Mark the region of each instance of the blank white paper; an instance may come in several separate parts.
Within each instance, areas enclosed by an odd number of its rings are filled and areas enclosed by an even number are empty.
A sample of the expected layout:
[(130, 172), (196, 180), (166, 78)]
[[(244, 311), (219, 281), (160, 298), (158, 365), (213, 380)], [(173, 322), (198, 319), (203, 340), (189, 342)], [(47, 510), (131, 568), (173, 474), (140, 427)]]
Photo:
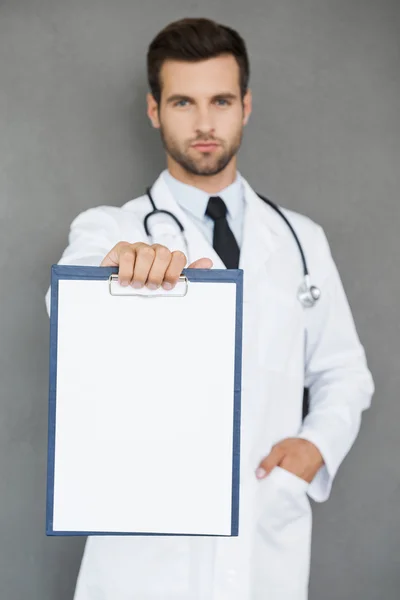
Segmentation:
[(143, 298), (110, 295), (107, 281), (59, 280), (53, 531), (231, 535), (236, 297), (235, 283), (190, 282), (186, 297)]

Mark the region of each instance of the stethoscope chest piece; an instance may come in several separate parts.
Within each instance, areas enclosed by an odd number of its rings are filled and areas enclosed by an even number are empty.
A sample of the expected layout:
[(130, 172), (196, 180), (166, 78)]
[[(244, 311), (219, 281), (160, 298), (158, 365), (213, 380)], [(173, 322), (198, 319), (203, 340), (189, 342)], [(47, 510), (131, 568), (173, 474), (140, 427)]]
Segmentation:
[(298, 298), (302, 305), (306, 308), (313, 308), (321, 296), (321, 290), (316, 286), (310, 284), (310, 280), (308, 275), (306, 275), (299, 289), (297, 294)]

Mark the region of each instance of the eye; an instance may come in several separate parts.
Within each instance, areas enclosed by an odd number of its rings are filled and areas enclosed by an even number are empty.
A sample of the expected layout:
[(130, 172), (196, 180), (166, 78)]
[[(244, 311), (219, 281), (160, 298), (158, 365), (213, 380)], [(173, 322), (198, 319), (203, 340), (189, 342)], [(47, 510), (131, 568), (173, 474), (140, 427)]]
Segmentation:
[(183, 103), (188, 103), (188, 100), (184, 99), (178, 101), (173, 105), (176, 106), (183, 106), (182, 102)]
[(222, 106), (226, 106), (231, 104), (230, 103), (227, 99), (223, 98), (220, 98), (215, 101), (218, 103), (223, 103)]

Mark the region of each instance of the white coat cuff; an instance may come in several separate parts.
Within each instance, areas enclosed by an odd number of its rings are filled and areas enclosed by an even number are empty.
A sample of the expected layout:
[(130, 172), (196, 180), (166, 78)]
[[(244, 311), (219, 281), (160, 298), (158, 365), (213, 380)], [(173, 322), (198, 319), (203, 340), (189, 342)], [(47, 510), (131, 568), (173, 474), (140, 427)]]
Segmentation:
[(337, 468), (335, 468), (328, 449), (321, 438), (315, 430), (304, 428), (298, 436), (299, 438), (308, 440), (316, 446), (320, 452), (323, 458), (325, 464), (321, 467), (310, 484), (307, 494), (316, 502), (323, 502), (327, 500), (330, 494), (335, 474), (336, 474)]
[(323, 502), (327, 500), (330, 494), (332, 484), (340, 465), (345, 457), (348, 453), (356, 437), (360, 427), (361, 421), (361, 415), (354, 414), (352, 415), (349, 407), (347, 407), (347, 412), (343, 406), (339, 415), (330, 410), (329, 415), (318, 415), (312, 412), (306, 417), (302, 428), (299, 433), (298, 437), (309, 440), (317, 447), (323, 458), (325, 463), (317, 473), (310, 485), (308, 491), (308, 495), (317, 502)]

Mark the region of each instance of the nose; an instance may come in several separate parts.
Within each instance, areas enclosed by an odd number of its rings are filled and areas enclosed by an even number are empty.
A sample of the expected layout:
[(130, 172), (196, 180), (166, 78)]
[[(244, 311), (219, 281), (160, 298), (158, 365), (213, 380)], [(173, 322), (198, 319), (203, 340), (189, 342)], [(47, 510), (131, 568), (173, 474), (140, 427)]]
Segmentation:
[(211, 108), (207, 105), (203, 106), (198, 106), (196, 111), (195, 128), (198, 133), (205, 134), (209, 135), (215, 133), (215, 126), (214, 119)]

